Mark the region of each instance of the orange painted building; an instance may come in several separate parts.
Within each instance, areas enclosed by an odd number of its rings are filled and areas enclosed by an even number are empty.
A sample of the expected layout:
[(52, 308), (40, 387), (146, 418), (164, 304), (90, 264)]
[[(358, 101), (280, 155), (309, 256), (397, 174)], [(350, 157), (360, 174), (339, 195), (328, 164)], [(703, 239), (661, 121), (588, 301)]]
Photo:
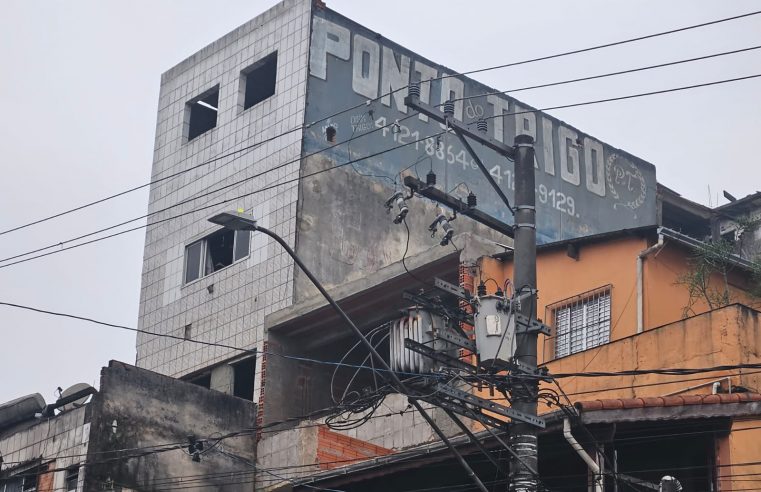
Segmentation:
[[(761, 362), (761, 300), (748, 294), (751, 264), (732, 255), (726, 277), (715, 273), (703, 285), (709, 292), (729, 294), (721, 305), (710, 304), (699, 291), (691, 296), (684, 277), (694, 268), (694, 257), (701, 244), (693, 239), (666, 229), (649, 228), (578, 239), (539, 247), (537, 253), (538, 317), (553, 329), (550, 336), (541, 335), (537, 346), (539, 363), (545, 365), (551, 374), (625, 371), (635, 369), (700, 368)], [(647, 420), (645, 410), (669, 408), (658, 420), (719, 417), (725, 428), (713, 431), (713, 480), (721, 490), (757, 490), (749, 485), (761, 486), (761, 402), (754, 398), (761, 388), (761, 369), (735, 369), (690, 375), (649, 374), (608, 377), (558, 377), (558, 384), (582, 412), (589, 410), (611, 416), (627, 410), (626, 419), (640, 412), (642, 421)], [(506, 287), (514, 272), (511, 252), (479, 260), (475, 281), (484, 283), (491, 294), (498, 286)], [(704, 399), (712, 393), (726, 398)]]

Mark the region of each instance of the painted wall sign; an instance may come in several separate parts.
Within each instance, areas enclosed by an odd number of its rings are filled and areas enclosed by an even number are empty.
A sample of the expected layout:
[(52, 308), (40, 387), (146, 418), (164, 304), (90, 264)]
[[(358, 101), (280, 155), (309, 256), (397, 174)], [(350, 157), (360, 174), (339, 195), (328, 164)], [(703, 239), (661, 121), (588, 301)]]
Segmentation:
[[(441, 125), (415, 113), (404, 105), (405, 88), (411, 81), (420, 82), (421, 101), (437, 106), (447, 99), (468, 98), (455, 102), (455, 119), (467, 124), (489, 116), (489, 135), (511, 146), (516, 133), (533, 135), (536, 143), (537, 236), (540, 243), (656, 224), (656, 182), (654, 166), (631, 155), (601, 142), (542, 112), (527, 112), (533, 108), (466, 77), (437, 78), (454, 72), (433, 63), (329, 10), (316, 10), (313, 17), (308, 78), (306, 122), (316, 121), (354, 105), (365, 103), (361, 108), (335, 116), (308, 129), (305, 134), (305, 152), (312, 152), (352, 138), (351, 143), (337, 146), (328, 153), (339, 163), (365, 156), (411, 142), (415, 143), (355, 164), (355, 170), (392, 185), (393, 181), (401, 182), (400, 173), (409, 172), (424, 179), (430, 169), (437, 173), (439, 188), (463, 197), (471, 190), (478, 196), (479, 208), (507, 223), (513, 223), (512, 217), (454, 135), (433, 136), (442, 131)], [(514, 163), (475, 143), (475, 149), (512, 202), (514, 194)]]

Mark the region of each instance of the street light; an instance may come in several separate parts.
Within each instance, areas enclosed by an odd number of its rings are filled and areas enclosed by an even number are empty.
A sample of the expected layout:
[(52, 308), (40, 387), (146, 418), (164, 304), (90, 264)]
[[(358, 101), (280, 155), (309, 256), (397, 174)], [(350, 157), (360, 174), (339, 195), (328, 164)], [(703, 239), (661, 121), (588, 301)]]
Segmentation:
[(482, 492), (489, 492), (471, 468), (465, 461), (461, 454), (457, 451), (443, 432), (420, 404), (415, 396), (410, 393), (399, 378), (364, 335), (298, 257), (292, 248), (278, 235), (272, 231), (257, 225), (256, 219), (250, 215), (237, 212), (223, 212), (210, 218), (209, 221), (231, 230), (240, 230), (260, 232), (271, 237), (281, 245), (339, 315), (350, 327), (354, 333), (361, 341), (379, 364), (387, 373), (398, 390), (408, 396), (408, 400), (416, 409), (438, 436), (447, 446), (460, 464), (467, 472)]
[(237, 230), (242, 230), (257, 231), (257, 222), (253, 216), (235, 212), (223, 212), (210, 218), (209, 221), (222, 226), (228, 229)]

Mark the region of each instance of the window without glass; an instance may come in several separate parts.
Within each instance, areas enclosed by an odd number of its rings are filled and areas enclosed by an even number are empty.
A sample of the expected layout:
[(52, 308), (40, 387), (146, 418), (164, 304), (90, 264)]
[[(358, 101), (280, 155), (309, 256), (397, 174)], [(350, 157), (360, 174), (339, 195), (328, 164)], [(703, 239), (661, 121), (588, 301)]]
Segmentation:
[(232, 364), (234, 372), (234, 385), (233, 392), (234, 396), (248, 400), (253, 401), (254, 389), (255, 366), (256, 360), (255, 356)]
[(219, 91), (219, 85), (210, 90), (186, 104), (186, 123), (188, 124), (187, 137), (189, 141), (210, 130), (216, 126), (218, 113)]
[(275, 94), (277, 67), (277, 51), (258, 61), (241, 72), (241, 90), (243, 94), (243, 110), (247, 109), (261, 102)]
[(250, 231), (235, 231), (223, 229), (187, 246), (185, 252), (185, 284), (221, 269), (249, 255)]
[(572, 303), (568, 303), (554, 309), (555, 343), (555, 357), (561, 357), (586, 350), (610, 342), (610, 330), (611, 306), (610, 289), (606, 288)]

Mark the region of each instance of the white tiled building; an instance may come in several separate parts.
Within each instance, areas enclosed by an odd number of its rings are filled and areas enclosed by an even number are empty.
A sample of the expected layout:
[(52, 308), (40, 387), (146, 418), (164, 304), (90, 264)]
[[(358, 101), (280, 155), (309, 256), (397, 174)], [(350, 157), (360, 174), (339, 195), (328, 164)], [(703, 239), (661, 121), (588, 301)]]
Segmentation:
[[(139, 326), (145, 330), (250, 349), (262, 349), (264, 316), (292, 303), (293, 261), (276, 245), (259, 236), (251, 237), (250, 254), (236, 254), (232, 264), (211, 272), (206, 256), (195, 280), (186, 270), (185, 249), (219, 228), (206, 221), (216, 211), (242, 208), (260, 218), (260, 224), (269, 227), (294, 245), (298, 174), (301, 149), (301, 130), (295, 130), (303, 124), (306, 87), (310, 2), (306, 0), (285, 0), (162, 74), (152, 177), (153, 181), (198, 166), (195, 170), (158, 182), (151, 187), (149, 211), (152, 215), (146, 235)], [(237, 351), (139, 334), (137, 340), (137, 365), (178, 378), (242, 354)], [(245, 83), (247, 71), (269, 57), (275, 57), (276, 74), (264, 73), (265, 77), (275, 76), (274, 94), (247, 108)], [(216, 124), (195, 136), (193, 111), (216, 113)], [(230, 384), (230, 374), (214, 372), (210, 386), (225, 390)], [(197, 105), (199, 96), (217, 104)]]

